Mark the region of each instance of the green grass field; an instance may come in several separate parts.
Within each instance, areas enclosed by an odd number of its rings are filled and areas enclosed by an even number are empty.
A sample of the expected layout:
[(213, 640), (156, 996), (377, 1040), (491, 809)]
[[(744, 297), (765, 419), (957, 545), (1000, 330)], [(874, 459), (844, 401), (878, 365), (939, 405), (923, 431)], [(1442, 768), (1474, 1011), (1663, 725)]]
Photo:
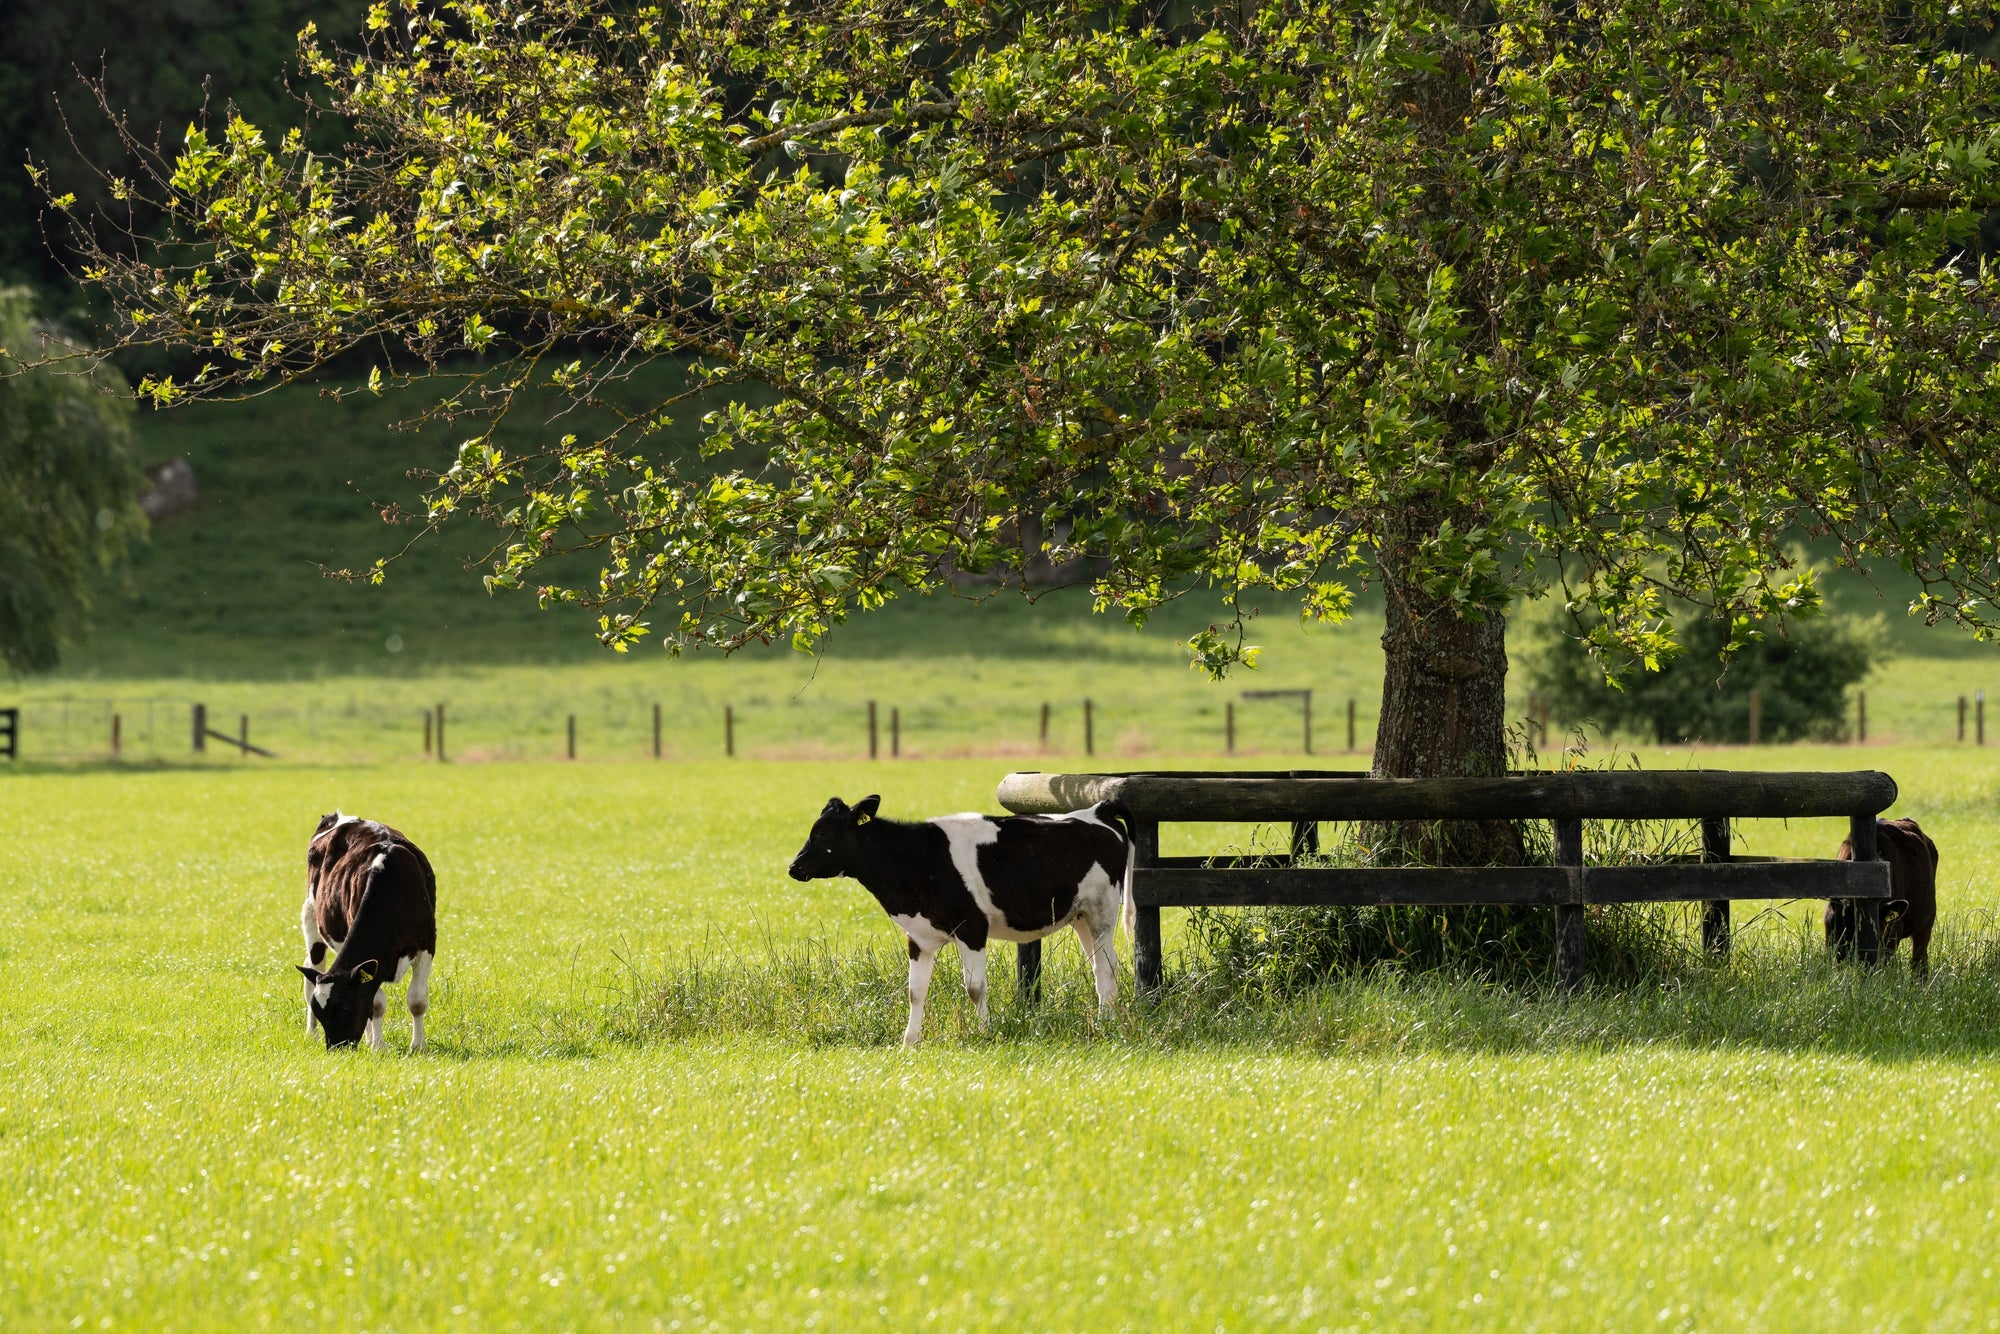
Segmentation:
[[(818, 661), (775, 650), (675, 662), (596, 649), (581, 618), (485, 596), (464, 568), (478, 535), (420, 550), (379, 590), (326, 582), (316, 565), (366, 562), (390, 541), (364, 503), (413, 495), (402, 469), (436, 465), (450, 442), (384, 431), (393, 410), (369, 399), (303, 411), (294, 390), (239, 409), (148, 418), (148, 457), (189, 456), (208, 496), (102, 595), (97, 637), (57, 675), (0, 690), (22, 713), (22, 760), (0, 769), (0, 1199), (0, 1327), (893, 1327), (1932, 1328), (2000, 1325), (1991, 1249), (2000, 1167), (1988, 1127), (2000, 1098), (2000, 750), (1955, 745), (1956, 698), (2000, 683), (1996, 650), (1902, 620), (1898, 592), (1839, 582), (1839, 611), (1887, 611), (1891, 656), (1868, 682), (1871, 746), (1645, 750), (1645, 765), (1887, 769), (1945, 852), (1938, 972), (1929, 986), (1828, 967), (1813, 941), (1815, 903), (1738, 917), (1737, 957), (1571, 998), (1446, 975), (1347, 978), (1290, 998), (1228, 994), (1204, 983), (1194, 941), (1168, 913), (1169, 992), (1096, 1025), (1078, 950), (1059, 944), (1042, 1006), (1018, 1006), (1000, 949), (992, 1033), (977, 1032), (948, 959), (933, 990), (926, 1046), (901, 1051), (902, 961), (892, 927), (854, 884), (793, 884), (782, 871), (826, 795), (881, 791), (892, 815), (986, 808), (1007, 768), (1345, 764), (1345, 701), (1367, 749), (1380, 685), (1379, 612), (1313, 629), (1276, 610), (1255, 625), (1265, 670), (1215, 686), (1192, 674), (1175, 642), (1214, 614), (1191, 600), (1138, 636), (1071, 597), (901, 603), (835, 633)], [(336, 807), (392, 819), (429, 849), (441, 873), (441, 948), (426, 1055), (328, 1054), (304, 1035), (296, 973), (303, 844), (318, 814)], [(1829, 856), (1838, 821), (1742, 828), (1741, 851)], [(283, 758), (188, 753), (193, 702)], [(1303, 761), (1297, 705), (1239, 698), (1244, 688), (1313, 688), (1317, 755)], [(1272, 831), (1170, 827), (1168, 852), (1245, 845)], [(445, 703), (451, 764), (422, 763), (422, 711)], [(884, 760), (864, 761), (866, 702), (878, 702)], [(724, 707), (735, 710), (739, 759), (722, 759)], [(1096, 756), (1083, 756), (1083, 698), (1094, 701)], [(652, 705), (661, 706), (665, 762), (650, 760)], [(1220, 756), (1231, 703), (1240, 755)], [(580, 763), (559, 757), (574, 713)], [(104, 762), (116, 713), (125, 758)], [(408, 1037), (392, 999), (391, 1052)], [(904, 756), (887, 759), (893, 707)]]
[[(1568, 998), (1438, 977), (1342, 981), (1288, 1002), (1188, 998), (1092, 1024), (1079, 954), (1059, 948), (1045, 1004), (1024, 1011), (1000, 969), (994, 1033), (979, 1035), (949, 967), (939, 973), (925, 1047), (899, 1050), (900, 968), (892, 928), (851, 883), (793, 884), (781, 870), (826, 794), (881, 790), (894, 813), (990, 806), (1002, 761), (218, 766), (154, 771), (38, 767), (0, 779), (0, 962), (9, 978), (0, 1047), (0, 1325), (180, 1328), (294, 1326), (1010, 1327), (1971, 1328), (2000, 1322), (1991, 1248), (2000, 1154), (1987, 1127), (2000, 1103), (2000, 938), (1994, 931), (2000, 762), (1965, 750), (1872, 749), (1945, 850), (1946, 927), (1932, 986), (1827, 968), (1802, 933), (1812, 905), (1750, 923), (1733, 964), (1661, 985)], [(304, 1036), (296, 975), (303, 844), (318, 813), (336, 807), (391, 817), (428, 847), (441, 873), (440, 953), (428, 1054), (406, 1058), (407, 1019), (392, 1000), (389, 1055), (328, 1054)], [(1836, 826), (1749, 826), (1740, 840), (1759, 851), (1827, 854)], [(1834, 767), (1852, 751), (1796, 749), (1728, 754), (1738, 764)], [(1172, 847), (1243, 840), (1250, 830), (1173, 827)]]

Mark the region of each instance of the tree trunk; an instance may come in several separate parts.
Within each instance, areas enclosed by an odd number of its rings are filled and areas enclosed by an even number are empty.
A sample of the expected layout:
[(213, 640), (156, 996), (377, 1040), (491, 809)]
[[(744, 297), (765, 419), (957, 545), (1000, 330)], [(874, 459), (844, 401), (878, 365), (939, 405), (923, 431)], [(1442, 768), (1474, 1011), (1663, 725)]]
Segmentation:
[[(1450, 601), (1429, 595), (1407, 569), (1395, 544), (1381, 555), (1386, 609), (1384, 689), (1372, 773), (1379, 777), (1499, 776), (1508, 770), (1505, 707), (1506, 651), (1504, 607), (1485, 607), (1483, 619), (1470, 619)], [(1371, 830), (1370, 841), (1390, 861), (1418, 861), (1433, 865), (1517, 864), (1522, 857), (1519, 836), (1508, 821), (1432, 823), (1410, 822)]]

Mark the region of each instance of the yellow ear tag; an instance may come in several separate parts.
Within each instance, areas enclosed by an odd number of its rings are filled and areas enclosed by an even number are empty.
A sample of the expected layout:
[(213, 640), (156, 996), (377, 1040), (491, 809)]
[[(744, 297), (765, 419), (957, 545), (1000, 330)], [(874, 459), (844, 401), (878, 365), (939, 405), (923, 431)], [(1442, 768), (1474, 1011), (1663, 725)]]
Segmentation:
[(362, 984), (367, 984), (373, 981), (373, 974), (365, 969), (357, 971), (357, 978)]
[(865, 814), (860, 814), (856, 821), (857, 825), (863, 825), (871, 821), (872, 816)]

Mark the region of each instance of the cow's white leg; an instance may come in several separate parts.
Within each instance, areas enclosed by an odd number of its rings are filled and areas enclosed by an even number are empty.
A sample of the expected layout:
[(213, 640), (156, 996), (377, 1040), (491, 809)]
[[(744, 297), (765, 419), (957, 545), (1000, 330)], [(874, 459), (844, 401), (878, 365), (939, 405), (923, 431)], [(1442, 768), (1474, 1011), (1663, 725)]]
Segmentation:
[(961, 944), (959, 948), (963, 979), (967, 994), (975, 1008), (982, 1031), (988, 1027), (986, 964), (986, 951), (971, 949)]
[[(318, 968), (326, 952), (326, 947), (317, 930), (315, 909), (312, 897), (308, 893), (302, 909), (301, 925), (307, 954), (306, 965)], [(302, 977), (305, 1001), (305, 1024), (307, 1037), (311, 1036), (317, 1027), (312, 1008), (313, 981)]]
[(386, 993), (378, 987), (374, 995), (371, 1014), (365, 1029), (366, 1040), (372, 1049), (380, 1051), (385, 1048), (383, 1033), (383, 1023), (386, 1011)]
[(424, 1021), (428, 1006), (428, 987), (433, 961), (432, 953), (419, 951), (412, 962), (406, 1001), (413, 1023), (413, 1033), (410, 1050), (413, 1054), (422, 1050), (425, 1044)]
[(1072, 922), (1087, 958), (1091, 961), (1101, 1014), (1108, 1017), (1117, 993), (1115, 938), (1116, 917), (1095, 929), (1086, 917), (1080, 915)]
[(906, 1046), (915, 1046), (921, 1038), (926, 999), (937, 954), (937, 947), (915, 946), (914, 942), (909, 969), (909, 1016), (903, 1041)]

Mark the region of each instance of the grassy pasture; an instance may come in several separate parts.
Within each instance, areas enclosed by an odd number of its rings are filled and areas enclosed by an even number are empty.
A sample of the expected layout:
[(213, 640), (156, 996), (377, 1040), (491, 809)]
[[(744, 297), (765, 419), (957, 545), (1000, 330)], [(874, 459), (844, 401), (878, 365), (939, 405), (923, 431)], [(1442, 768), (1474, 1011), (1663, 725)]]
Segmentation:
[[(36, 766), (0, 779), (0, 960), (9, 980), (0, 1047), (0, 1324), (193, 1327), (331, 1324), (376, 1330), (444, 1325), (1247, 1327), (1984, 1327), (2000, 1309), (1991, 1253), (2000, 1153), (1987, 1129), (2000, 1103), (2000, 957), (1992, 930), (2000, 762), (1964, 750), (1872, 748), (1944, 848), (1947, 931), (1932, 987), (1825, 968), (1800, 931), (1809, 909), (1753, 925), (1733, 966), (1647, 989), (1568, 1000), (1436, 978), (1345, 981), (1289, 1003), (1124, 1005), (1106, 1030), (1091, 1025), (1075, 947), (1057, 950), (1049, 1001), (1025, 1013), (1000, 972), (994, 1034), (977, 1034), (951, 968), (940, 969), (926, 1047), (899, 1051), (900, 967), (889, 927), (854, 885), (791, 883), (781, 869), (825, 794), (882, 790), (892, 812), (989, 806), (1002, 762), (214, 766), (137, 772)], [(441, 953), (427, 1056), (326, 1055), (304, 1039), (295, 976), (302, 842), (318, 812), (335, 807), (393, 815), (433, 853), (441, 872)], [(1826, 854), (1838, 827), (1799, 822), (1746, 829), (1756, 850)], [(1852, 750), (1703, 754), (1747, 765), (1836, 767)], [(392, 1003), (391, 1047), (409, 1031)]]

